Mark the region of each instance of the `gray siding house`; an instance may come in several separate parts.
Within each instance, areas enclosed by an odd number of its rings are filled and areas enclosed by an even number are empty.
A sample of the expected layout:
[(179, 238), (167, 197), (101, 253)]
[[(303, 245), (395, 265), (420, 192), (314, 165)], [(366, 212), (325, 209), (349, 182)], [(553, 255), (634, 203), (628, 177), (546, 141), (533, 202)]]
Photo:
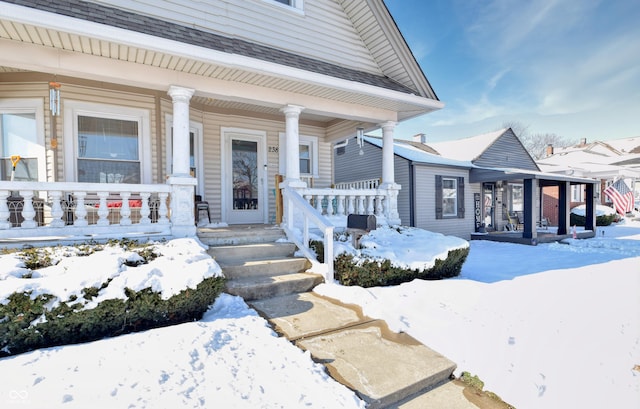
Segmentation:
[[(538, 241), (537, 227), (542, 225), (540, 201), (541, 189), (546, 186), (557, 186), (565, 194), (558, 207), (558, 224), (557, 235), (570, 234), (569, 217), (569, 193), (572, 185), (584, 185), (588, 197), (594, 198), (594, 180), (541, 172), (536, 163), (511, 129), (507, 128), (493, 132), (457, 140), (425, 144), (423, 136), (412, 141), (394, 140), (394, 157), (397, 183), (401, 185), (398, 201), (398, 208), (402, 224), (469, 239), (485, 239), (513, 241), (535, 245)], [(381, 139), (367, 136), (359, 143), (356, 138), (334, 150), (335, 162), (334, 179), (337, 187), (358, 181), (372, 179), (380, 177)], [(594, 204), (593, 199), (588, 202), (588, 218), (585, 236), (594, 234)]]

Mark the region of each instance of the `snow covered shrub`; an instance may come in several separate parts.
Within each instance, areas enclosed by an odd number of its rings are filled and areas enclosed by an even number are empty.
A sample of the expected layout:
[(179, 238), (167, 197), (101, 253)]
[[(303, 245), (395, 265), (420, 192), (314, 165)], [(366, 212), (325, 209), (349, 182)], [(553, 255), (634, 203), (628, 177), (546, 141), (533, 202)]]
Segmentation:
[(390, 260), (376, 261), (356, 261), (352, 254), (341, 254), (334, 260), (334, 274), (336, 279), (341, 285), (368, 287), (397, 285), (417, 279), (434, 280), (455, 277), (459, 274), (469, 252), (469, 247), (450, 250), (446, 259), (436, 259), (434, 267), (426, 269), (412, 269), (401, 266), (394, 266)]
[[(606, 215), (600, 215), (596, 216), (596, 226), (609, 226), (611, 223), (616, 222), (618, 217), (617, 214), (608, 214)], [(585, 217), (574, 213), (570, 213), (570, 226), (584, 226), (586, 221)]]
[[(12, 355), (40, 348), (91, 341), (113, 336), (191, 321), (199, 319), (222, 291), (224, 287), (224, 279), (220, 277), (211, 277), (200, 282), (195, 289), (186, 289), (164, 301), (159, 293), (147, 288), (137, 291), (125, 288), (126, 299), (108, 299), (101, 302), (94, 308), (86, 309), (72, 296), (68, 302), (60, 302), (57, 307), (48, 310), (47, 306), (55, 297), (49, 294), (40, 294), (33, 298), (31, 292), (15, 293), (10, 296), (8, 304), (0, 305), (0, 356)], [(99, 289), (91, 287), (83, 289), (84, 298), (90, 300), (98, 294)], [(104, 283), (102, 289), (109, 285)]]

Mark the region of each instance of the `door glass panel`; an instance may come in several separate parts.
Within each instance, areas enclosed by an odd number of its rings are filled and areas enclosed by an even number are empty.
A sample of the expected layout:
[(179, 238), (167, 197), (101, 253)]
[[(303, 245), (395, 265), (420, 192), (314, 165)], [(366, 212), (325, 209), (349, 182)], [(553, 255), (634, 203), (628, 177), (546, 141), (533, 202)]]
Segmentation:
[(258, 143), (253, 141), (237, 140), (232, 140), (232, 174), (233, 206), (234, 210), (254, 210), (259, 209), (258, 194)]
[(493, 186), (490, 184), (484, 184), (484, 201), (483, 205), (484, 209), (483, 223), (485, 224), (485, 227), (493, 227), (494, 221), (494, 210), (493, 206), (494, 200), (494, 195)]

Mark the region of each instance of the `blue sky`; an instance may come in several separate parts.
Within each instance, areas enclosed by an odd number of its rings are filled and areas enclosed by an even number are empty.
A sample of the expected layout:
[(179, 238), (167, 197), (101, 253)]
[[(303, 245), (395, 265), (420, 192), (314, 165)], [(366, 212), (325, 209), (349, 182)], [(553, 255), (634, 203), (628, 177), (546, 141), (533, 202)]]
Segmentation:
[(396, 130), (396, 137), (406, 139), (417, 133), (424, 133), (433, 141), (463, 138), (499, 129), (507, 122), (521, 122), (531, 134), (552, 133), (571, 139), (603, 140), (640, 136), (640, 0), (384, 0), (394, 19), (439, 98), (445, 105), (444, 109), (400, 124)]

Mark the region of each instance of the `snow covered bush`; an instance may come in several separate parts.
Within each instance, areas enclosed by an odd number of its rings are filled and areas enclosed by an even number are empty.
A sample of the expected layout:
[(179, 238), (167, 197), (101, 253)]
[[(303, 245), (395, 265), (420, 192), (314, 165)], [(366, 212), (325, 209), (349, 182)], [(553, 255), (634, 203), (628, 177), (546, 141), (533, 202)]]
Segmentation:
[[(596, 208), (596, 226), (608, 226), (614, 222), (618, 222), (620, 218), (616, 211), (608, 206), (598, 205)], [(580, 205), (571, 209), (570, 218), (570, 226), (584, 226), (586, 221), (585, 215), (586, 209), (584, 205)]]
[[(130, 242), (111, 243), (106, 246), (96, 246), (96, 251), (87, 251), (79, 247), (58, 247), (1, 255), (3, 267), (0, 271), (0, 356), (12, 355), (39, 348), (91, 341), (107, 337), (200, 319), (224, 288), (224, 280), (219, 267), (200, 244), (190, 239), (181, 239), (162, 243), (140, 245)], [(46, 256), (47, 263), (36, 263), (34, 253)], [(31, 269), (27, 265), (40, 268)]]
[(361, 237), (361, 249), (355, 249), (346, 241), (336, 242), (334, 265), (335, 277), (341, 285), (367, 287), (396, 285), (416, 279), (434, 280), (454, 277), (460, 274), (461, 269), (469, 253), (469, 245), (467, 241), (459, 238), (410, 227), (387, 228), (383, 227), (372, 231)]

